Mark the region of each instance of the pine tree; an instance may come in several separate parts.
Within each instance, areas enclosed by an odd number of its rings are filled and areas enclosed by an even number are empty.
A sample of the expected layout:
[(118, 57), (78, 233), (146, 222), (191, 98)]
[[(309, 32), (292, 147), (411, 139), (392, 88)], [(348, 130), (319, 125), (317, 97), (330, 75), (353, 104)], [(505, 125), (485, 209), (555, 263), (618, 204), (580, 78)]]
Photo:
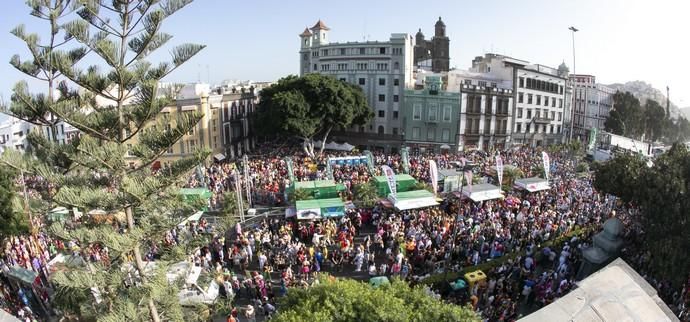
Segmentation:
[[(198, 164), (207, 158), (208, 151), (198, 151), (194, 156), (174, 161), (168, 170), (152, 173), (151, 164), (200, 121), (202, 115), (197, 112), (187, 112), (178, 116), (169, 130), (156, 117), (172, 98), (158, 95), (158, 82), (203, 49), (202, 45), (187, 44), (171, 49), (172, 61), (155, 64), (146, 61), (147, 56), (166, 44), (173, 36), (160, 31), (163, 21), (193, 1), (189, 0), (78, 0), (72, 8), (79, 17), (59, 27), (66, 33), (66, 39), (74, 39), (80, 46), (71, 50), (50, 50), (49, 67), (67, 80), (58, 83), (59, 99), (53, 102), (43, 94), (31, 95), (25, 83), (18, 84), (13, 93), (11, 113), (26, 119), (40, 119), (46, 115), (53, 115), (78, 129), (82, 134), (80, 138), (57, 152), (51, 144), (34, 146), (33, 157), (21, 158), (16, 153), (9, 153), (2, 158), (5, 163), (21, 170), (41, 176), (53, 186), (48, 197), (56, 204), (70, 208), (75, 207), (86, 213), (95, 208), (111, 213), (124, 212), (125, 222), (119, 230), (114, 225), (91, 222), (70, 230), (58, 223), (51, 227), (51, 233), (66, 240), (77, 240), (82, 247), (96, 244), (109, 249), (109, 262), (93, 262), (87, 258), (86, 264), (53, 274), (52, 281), (57, 287), (55, 298), (60, 308), (83, 319), (96, 319), (105, 321), (184, 320), (175, 285), (169, 285), (165, 275), (167, 260), (183, 254), (179, 249), (171, 248), (153, 270), (147, 269), (142, 255), (150, 244), (159, 242), (176, 222), (172, 215), (181, 207), (177, 184)], [(85, 53), (101, 61), (100, 65), (82, 67), (78, 53)], [(133, 168), (125, 161), (128, 155), (134, 155), (139, 161)], [(49, 1), (31, 1), (30, 4), (46, 6)], [(53, 4), (70, 2), (56, 0)], [(24, 36), (31, 41), (36, 36)]]

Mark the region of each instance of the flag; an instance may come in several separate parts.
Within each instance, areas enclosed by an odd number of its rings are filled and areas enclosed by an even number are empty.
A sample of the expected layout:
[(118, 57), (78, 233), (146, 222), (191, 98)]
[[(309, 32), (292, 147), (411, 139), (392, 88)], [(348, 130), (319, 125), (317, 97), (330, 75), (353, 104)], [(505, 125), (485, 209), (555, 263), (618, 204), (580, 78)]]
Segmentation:
[[(467, 181), (468, 190), (471, 194), (472, 190), (472, 182), (473, 174), (471, 170), (465, 170), (463, 175), (464, 175), (465, 180)], [(464, 169), (468, 162), (469, 161), (465, 158), (463, 158), (462, 157), (461, 162), (463, 169)]]
[(502, 157), (501, 158), (500, 153), (497, 153), (495, 159), (496, 157), (496, 167), (497, 175), (499, 186), (499, 188), (502, 187), (503, 171), (504, 169)]
[(434, 194), (435, 195), (437, 194), (438, 186), (438, 171), (436, 163), (434, 160), (429, 160), (429, 166), (430, 178)]
[(550, 164), (550, 160), (548, 155), (546, 151), (542, 151), (543, 165), (545, 177), (546, 180), (549, 181)]
[(403, 165), (404, 172), (407, 174), (409, 174), (409, 147), (405, 147), (401, 149), (401, 157)]
[(590, 151), (594, 150), (594, 149), (596, 145), (597, 129), (598, 128), (594, 127), (590, 130), (590, 133), (588, 145), (588, 150)]
[(397, 197), (397, 193), (396, 184), (395, 174), (391, 168), (384, 164), (381, 168), (384, 175), (386, 176), (389, 188), (394, 199), (398, 198)]

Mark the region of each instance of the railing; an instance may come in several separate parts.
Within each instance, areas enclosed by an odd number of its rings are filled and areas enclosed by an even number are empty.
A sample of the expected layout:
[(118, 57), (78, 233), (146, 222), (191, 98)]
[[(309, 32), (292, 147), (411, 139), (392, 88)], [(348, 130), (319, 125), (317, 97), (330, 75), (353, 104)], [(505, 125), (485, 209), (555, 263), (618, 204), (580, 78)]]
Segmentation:
[(535, 117), (532, 119), (534, 123), (549, 123), (555, 120), (554, 118), (544, 117)]

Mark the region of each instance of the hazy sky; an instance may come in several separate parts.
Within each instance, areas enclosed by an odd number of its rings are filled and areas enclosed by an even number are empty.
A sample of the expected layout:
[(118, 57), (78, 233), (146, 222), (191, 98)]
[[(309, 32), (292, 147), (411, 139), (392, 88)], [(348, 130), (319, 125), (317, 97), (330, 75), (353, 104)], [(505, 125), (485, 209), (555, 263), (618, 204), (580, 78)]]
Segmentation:
[[(175, 36), (170, 43), (196, 42), (208, 45), (204, 51), (169, 77), (169, 81), (190, 82), (198, 80), (216, 82), (227, 79), (274, 80), (285, 75), (298, 73), (299, 33), (321, 18), (330, 29), (331, 41), (387, 40), (391, 33), (415, 33), (419, 27), (428, 38), (432, 37), (434, 24), (440, 15), (446, 23), (451, 46), (451, 67), (468, 68), (473, 57), (488, 52), (507, 54), (516, 58), (555, 67), (563, 61), (572, 69), (572, 40), (568, 27), (572, 25), (580, 29), (576, 34), (576, 72), (596, 75), (599, 82), (606, 83), (645, 80), (661, 90), (670, 85), (672, 100), (681, 107), (690, 105), (690, 65), (686, 60), (690, 53), (690, 0), (606, 0), (442, 1), (293, 1), (277, 0), (271, 1), (197, 0), (164, 23), (163, 30)], [(17, 52), (24, 57), (28, 54), (22, 42), (8, 33), (16, 24), (25, 23), (28, 30), (43, 33), (47, 30), (43, 22), (28, 15), (29, 11), (22, 0), (2, 0), (4, 5), (0, 16), (0, 94), (8, 101), (14, 83), (24, 77), (6, 62)], [(165, 58), (165, 55), (156, 55), (151, 58)]]

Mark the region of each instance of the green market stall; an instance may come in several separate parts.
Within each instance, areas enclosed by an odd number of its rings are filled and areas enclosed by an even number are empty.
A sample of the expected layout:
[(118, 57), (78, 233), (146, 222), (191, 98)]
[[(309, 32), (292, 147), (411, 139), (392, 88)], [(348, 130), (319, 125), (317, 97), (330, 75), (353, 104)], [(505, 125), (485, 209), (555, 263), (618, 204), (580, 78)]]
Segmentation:
[[(403, 192), (408, 191), (413, 189), (417, 182), (415, 178), (407, 174), (395, 174), (396, 184), (396, 188), (397, 192)], [(386, 176), (376, 176), (373, 178), (376, 186), (377, 194), (380, 196), (386, 196), (391, 193)]]
[(346, 189), (344, 185), (340, 184), (336, 184), (334, 180), (319, 180), (315, 181), (310, 181), (294, 182), (288, 190), (293, 191), (299, 189), (306, 191), (310, 195), (317, 199), (324, 199), (335, 198), (339, 197), (338, 193)]
[(300, 220), (311, 220), (324, 218), (337, 217), (343, 216), (345, 211), (345, 206), (342, 200), (338, 198), (329, 198), (327, 199), (321, 199), (303, 200), (297, 201), (295, 206), (297, 219)]
[(182, 194), (184, 199), (190, 204), (199, 200), (203, 200), (206, 202), (204, 207), (201, 210), (207, 211), (208, 209), (209, 201), (212, 196), (211, 191), (205, 188), (184, 188), (180, 189), (180, 194)]

